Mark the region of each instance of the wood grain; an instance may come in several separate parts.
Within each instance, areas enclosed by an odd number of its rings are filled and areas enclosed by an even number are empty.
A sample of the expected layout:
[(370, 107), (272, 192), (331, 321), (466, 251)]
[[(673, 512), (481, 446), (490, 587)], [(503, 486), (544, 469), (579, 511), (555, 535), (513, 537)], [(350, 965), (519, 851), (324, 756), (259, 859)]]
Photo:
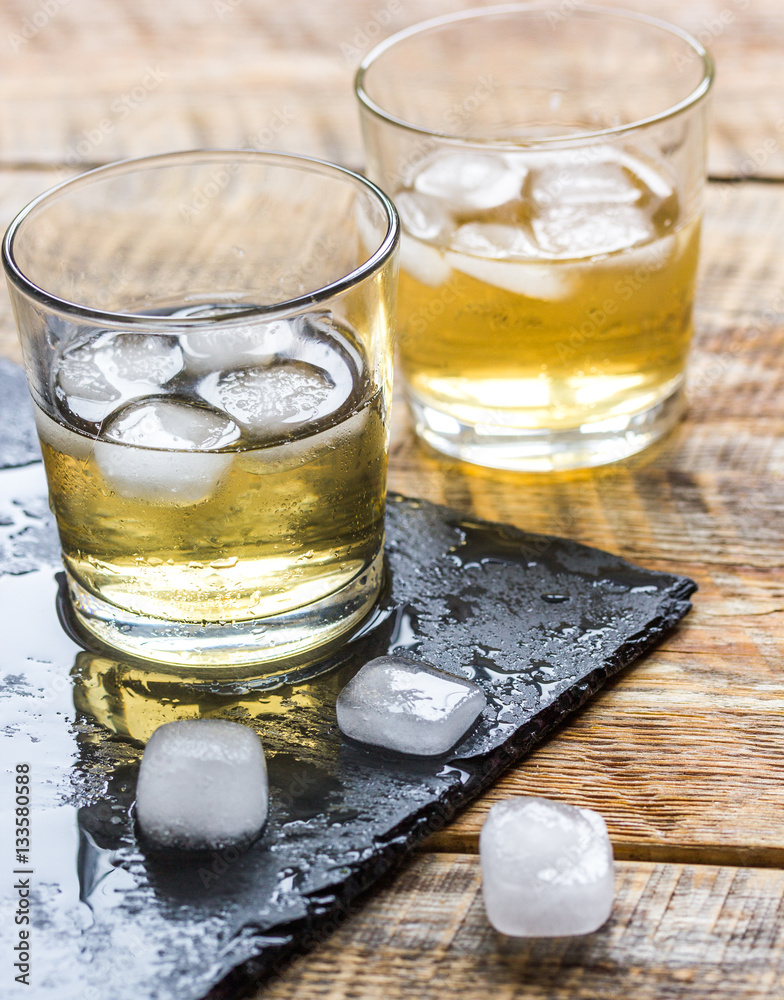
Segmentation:
[(784, 958), (784, 872), (671, 864), (617, 863), (616, 896), (612, 917), (600, 931), (583, 937), (528, 940), (499, 936), (487, 923), (481, 897), (478, 858), (432, 854), (419, 857), (392, 884), (388, 883), (327, 940), (258, 992), (257, 1000), (291, 1000), (314, 996), (322, 1000), (375, 997), (397, 1000), (438, 996), (503, 1000), (687, 1000), (779, 997)]
[[(779, 0), (624, 0), (623, 6), (676, 22), (708, 43), (719, 66), (712, 107), (707, 201), (687, 418), (668, 439), (635, 459), (599, 470), (542, 477), (470, 469), (417, 445), (403, 403), (395, 401), (390, 487), (532, 530), (561, 534), (602, 547), (654, 569), (690, 574), (700, 583), (693, 612), (661, 648), (622, 675), (581, 713), (421, 851), (396, 880), (389, 879), (335, 934), (257, 994), (264, 998), (401, 1000), (443, 994), (458, 998), (693, 1000), (779, 997), (784, 960), (784, 578), (784, 433), (784, 258), (781, 253), (784, 209), (784, 87), (784, 9)], [(262, 0), (61, 0), (54, 15), (42, 0), (0, 0), (0, 227), (36, 194), (86, 166), (123, 157), (197, 146), (263, 146), (314, 154), (359, 167), (363, 160), (351, 77), (361, 56), (381, 36), (429, 16), (480, 4), (483, 0), (346, 0), (342, 3)], [(605, 814), (618, 857), (617, 902), (611, 923), (587, 938), (517, 943), (497, 936), (486, 923), (479, 893), (477, 835), (491, 802), (518, 794), (538, 794), (593, 807)], [(0, 295), (0, 355), (20, 359), (8, 299)], [(576, 4), (564, 0), (557, 9), (566, 17)]]
[[(362, 55), (380, 38), (424, 18), (482, 4), (481, 0), (351, 0), (343, 3), (271, 2), (267, 0), (142, 0), (129, 5), (119, 0), (73, 0), (59, 3), (56, 14), (47, 17), (43, 0), (8, 0), (0, 6), (0, 49), (4, 56), (0, 92), (0, 163), (99, 162), (179, 148), (254, 144), (326, 156), (357, 166), (363, 161), (351, 78)], [(702, 0), (687, 4), (674, 0), (626, 0), (623, 6), (667, 19), (696, 34), (711, 49), (720, 68), (714, 94), (710, 154), (710, 173), (723, 177), (784, 177), (784, 61), (780, 58), (784, 13), (776, 0)], [(564, 0), (555, 8), (566, 17), (577, 4)]]
[(780, 820), (784, 810), (784, 769), (780, 760), (784, 738), (784, 685), (775, 667), (765, 668), (763, 657), (730, 651), (736, 646), (730, 634), (726, 651), (712, 657), (661, 651), (630, 670), (520, 766), (508, 773), (476, 804), (427, 844), (426, 849), (477, 851), (479, 832), (492, 802), (516, 795), (540, 795), (593, 808), (605, 816), (618, 857), (723, 864), (752, 864), (784, 867)]

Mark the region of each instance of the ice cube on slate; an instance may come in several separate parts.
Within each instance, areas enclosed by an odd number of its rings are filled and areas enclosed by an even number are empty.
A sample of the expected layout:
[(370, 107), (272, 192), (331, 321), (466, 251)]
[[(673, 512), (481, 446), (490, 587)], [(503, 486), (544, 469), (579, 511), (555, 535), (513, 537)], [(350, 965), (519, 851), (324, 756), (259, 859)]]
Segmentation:
[(157, 397), (131, 403), (110, 418), (95, 445), (95, 460), (107, 484), (118, 493), (139, 501), (192, 505), (208, 497), (231, 466), (234, 453), (218, 451), (235, 442), (240, 437), (239, 427), (223, 414), (180, 400)]
[(268, 784), (265, 758), (259, 736), (249, 727), (225, 720), (198, 719), (176, 721), (162, 725), (153, 733), (144, 751), (137, 784), (136, 816), (143, 835), (163, 847), (183, 849), (211, 849), (250, 843), (259, 833), (267, 817), (268, 805)]
[(470, 728), (488, 704), (484, 694), (476, 684), (441, 670), (425, 662), (397, 656), (381, 656), (366, 663), (339, 694), (336, 705), (338, 724), (344, 734), (359, 741), (410, 754), (425, 756), (438, 755), (450, 749)]
[(162, 387), (181, 371), (183, 364), (182, 352), (175, 337), (105, 331), (90, 340), (67, 349), (58, 362), (56, 373), (56, 393), (59, 405), (64, 414), (97, 424), (120, 405), (138, 397), (148, 395)]
[(597, 930), (609, 917), (613, 902), (614, 880), (612, 847), (603, 818), (593, 810), (575, 807), (538, 797), (521, 797), (499, 802), (491, 808), (480, 835), (480, 854), (485, 905), (489, 921), (499, 932), (513, 936), (535, 937), (586, 934)]

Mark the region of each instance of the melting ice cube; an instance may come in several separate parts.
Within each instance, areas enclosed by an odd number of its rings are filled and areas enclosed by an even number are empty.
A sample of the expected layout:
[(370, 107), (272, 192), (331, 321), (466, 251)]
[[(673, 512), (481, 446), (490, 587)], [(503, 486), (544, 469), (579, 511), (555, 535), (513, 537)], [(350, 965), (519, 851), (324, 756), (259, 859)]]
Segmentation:
[[(285, 319), (266, 322), (256, 322), (238, 326), (215, 325), (183, 334), (180, 339), (184, 353), (187, 370), (196, 375), (219, 371), (225, 371), (254, 364), (278, 353), (285, 353), (291, 349), (296, 335), (293, 326)], [(214, 309), (207, 314), (214, 315)]]
[(357, 402), (361, 393), (361, 359), (357, 350), (329, 324), (303, 320), (279, 352), (264, 359), (264, 363), (233, 370), (213, 373), (202, 380), (198, 390), (204, 398), (240, 424), (251, 438), (259, 442), (269, 442), (294, 435), (306, 425), (312, 430), (351, 401)]
[(484, 693), (476, 684), (450, 674), (424, 662), (396, 656), (381, 656), (366, 663), (339, 694), (336, 705), (338, 724), (344, 734), (359, 741), (410, 754), (429, 756), (440, 754), (450, 749), (472, 726), (487, 705)]
[(464, 213), (496, 207), (520, 198), (525, 169), (509, 161), (504, 156), (459, 151), (437, 155), (418, 172), (414, 180), (414, 189), (421, 194), (439, 200), (445, 208), (454, 214)]
[(239, 451), (236, 458), (237, 467), (252, 475), (267, 475), (279, 473), (304, 465), (318, 458), (329, 455), (363, 433), (368, 424), (370, 408), (366, 406), (336, 424), (318, 432), (299, 439), (288, 440), (281, 444)]
[(479, 257), (495, 259), (524, 259), (536, 258), (539, 254), (538, 249), (525, 230), (518, 226), (498, 223), (468, 223), (458, 228), (450, 240), (450, 249)]
[(563, 154), (532, 173), (530, 181), (530, 196), (539, 205), (637, 204), (644, 198), (645, 188), (631, 168), (628, 161), (623, 155), (610, 150), (599, 151), (579, 150), (571, 154)]
[(334, 411), (344, 402), (348, 394), (337, 389), (326, 371), (305, 362), (286, 360), (273, 365), (228, 372), (203, 385), (201, 390), (204, 396), (227, 413), (257, 439), (277, 439), (295, 431), (304, 424), (318, 419)]
[(176, 399), (153, 397), (129, 404), (111, 417), (95, 444), (95, 459), (107, 484), (116, 492), (139, 501), (189, 505), (197, 503), (209, 496), (232, 464), (234, 453), (218, 451), (238, 441), (240, 434), (238, 426), (224, 415), (207, 408)]
[(467, 223), (459, 228), (450, 240), (450, 249), (445, 255), (445, 262), (455, 270), (498, 288), (530, 298), (549, 300), (556, 300), (566, 297), (572, 289), (576, 277), (574, 273), (541, 261), (541, 253), (526, 231), (519, 226), (497, 223)]
[(632, 205), (598, 203), (587, 205), (556, 205), (544, 210), (532, 220), (532, 229), (538, 245), (545, 254), (555, 257), (568, 258), (580, 258), (618, 251), (654, 239), (656, 230), (645, 211)]
[(422, 195), (415, 191), (401, 191), (395, 197), (395, 204), (399, 212), (404, 229), (413, 236), (424, 241), (433, 241), (438, 240), (447, 234), (453, 226), (451, 217), (443, 206), (438, 202)]
[(456, 271), (469, 275), (477, 280), (512, 293), (534, 299), (559, 300), (569, 295), (578, 277), (576, 271), (551, 263), (531, 263), (520, 260), (508, 260), (488, 258), (450, 251), (445, 254), (446, 263)]
[(94, 437), (77, 433), (54, 419), (37, 406), (34, 406), (34, 418), (39, 437), (42, 443), (48, 445), (53, 449), (78, 461), (86, 461), (94, 450)]
[(225, 720), (200, 719), (176, 721), (162, 725), (153, 733), (144, 751), (137, 784), (136, 814), (140, 828), (146, 837), (164, 847), (182, 849), (211, 849), (249, 843), (257, 837), (267, 817), (268, 805), (268, 785), (265, 758), (259, 738), (251, 728)]
[(400, 247), (400, 267), (420, 283), (433, 287), (437, 287), (445, 283), (451, 275), (451, 269), (442, 251), (417, 240), (406, 233), (402, 233)]
[(166, 385), (183, 367), (182, 353), (176, 337), (106, 331), (88, 341), (66, 349), (57, 365), (55, 387), (58, 404), (65, 416), (97, 424), (121, 404), (142, 396), (148, 395)]
[(584, 934), (597, 930), (609, 917), (613, 900), (613, 852), (603, 818), (594, 811), (536, 797), (519, 797), (496, 803), (491, 809), (480, 836), (480, 852), (485, 906), (490, 923), (502, 933), (514, 936), (554, 936)]

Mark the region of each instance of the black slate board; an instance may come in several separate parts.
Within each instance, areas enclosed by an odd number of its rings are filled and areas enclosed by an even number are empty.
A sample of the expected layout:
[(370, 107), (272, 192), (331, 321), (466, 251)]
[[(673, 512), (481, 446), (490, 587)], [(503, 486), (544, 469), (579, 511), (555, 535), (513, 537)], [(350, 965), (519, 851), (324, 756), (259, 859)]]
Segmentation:
[(33, 418), (32, 406), (23, 369), (0, 357), (0, 469), (23, 466), (40, 460), (40, 451)]
[[(601, 687), (605, 680), (649, 649), (688, 611), (692, 580), (643, 570), (606, 553), (564, 540), (483, 522), (428, 503), (390, 496), (387, 521), (388, 587), (371, 620), (330, 662), (331, 670), (297, 686), (263, 690), (174, 685), (169, 677), (82, 648), (58, 622), (58, 548), (40, 464), (10, 468), (36, 458), (25, 431), (26, 410), (14, 402), (15, 435), (0, 476), (0, 679), (0, 728), (5, 766), (30, 763), (32, 846), (29, 862), (33, 905), (31, 994), (38, 1000), (181, 1000), (237, 998), (334, 928), (366, 888), (463, 806)], [(163, 858), (146, 851), (135, 835), (132, 806), (138, 761), (148, 734), (165, 720), (223, 716), (252, 726), (260, 733), (267, 755), (271, 787), (270, 818), (261, 839), (244, 854), (231, 850), (190, 859)], [(435, 759), (420, 760), (369, 750), (340, 736), (333, 703), (341, 687), (366, 659), (392, 650), (427, 659), (482, 684), (490, 704), (477, 725), (451, 752)], [(13, 844), (1, 842), (0, 857), (13, 859)], [(2, 894), (15, 898), (7, 876)], [(11, 837), (8, 813), (2, 835)]]

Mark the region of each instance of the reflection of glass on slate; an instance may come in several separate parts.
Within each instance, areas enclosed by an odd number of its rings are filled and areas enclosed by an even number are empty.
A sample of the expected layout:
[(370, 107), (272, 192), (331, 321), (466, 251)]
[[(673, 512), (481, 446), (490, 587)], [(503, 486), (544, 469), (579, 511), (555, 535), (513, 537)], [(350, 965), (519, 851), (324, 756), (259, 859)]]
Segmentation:
[[(212, 996), (234, 996), (243, 986), (276, 970), (289, 954), (310, 946), (349, 909), (354, 898), (428, 834), (442, 825), (600, 687), (607, 678), (646, 651), (688, 611), (692, 581), (637, 568), (616, 557), (566, 541), (483, 522), (422, 502), (390, 497), (387, 524), (387, 557), (392, 583), (372, 627), (350, 645), (331, 670), (300, 686), (257, 691), (239, 684), (230, 693), (174, 685), (170, 677), (80, 649), (61, 629), (54, 610), (59, 553), (40, 466), (0, 471), (0, 603), (4, 652), (0, 701), (7, 740), (3, 758), (31, 764), (37, 1000), (78, 1000), (91, 988), (113, 1000), (196, 1000), (221, 983)], [(174, 718), (228, 718), (253, 727), (262, 738), (270, 777), (270, 817), (260, 840), (247, 852), (215, 852), (191, 863), (146, 857), (135, 836), (132, 805), (142, 744), (157, 726)], [(426, 660), (482, 686), (489, 705), (468, 737), (442, 757), (418, 760), (351, 744), (339, 734), (335, 716), (336, 695), (364, 661), (392, 651)]]

